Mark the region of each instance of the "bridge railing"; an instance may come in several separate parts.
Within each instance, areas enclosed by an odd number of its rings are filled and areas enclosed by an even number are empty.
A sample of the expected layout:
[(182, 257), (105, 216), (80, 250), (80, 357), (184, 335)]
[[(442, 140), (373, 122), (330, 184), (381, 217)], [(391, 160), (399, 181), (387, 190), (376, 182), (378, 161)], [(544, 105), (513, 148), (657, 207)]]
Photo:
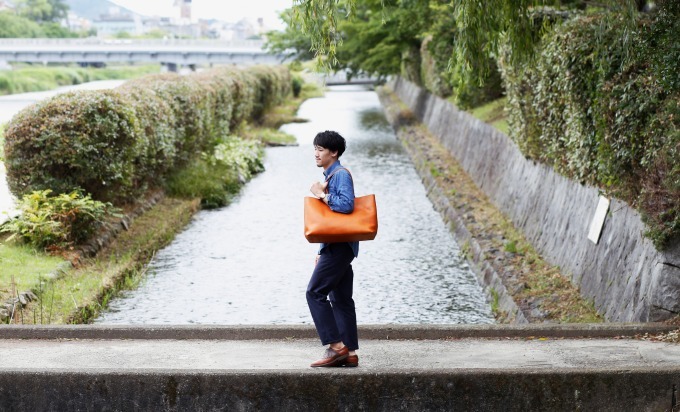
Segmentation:
[(90, 38), (59, 39), (51, 38), (5, 38), (0, 40), (0, 48), (26, 48), (58, 46), (62, 47), (85, 46), (102, 46), (107, 48), (114, 47), (128, 48), (131, 47), (157, 47), (161, 46), (166, 47), (206, 47), (227, 48), (232, 49), (236, 48), (257, 49), (262, 49), (264, 42), (263, 40), (234, 40), (230, 41), (218, 39), (112, 39)]

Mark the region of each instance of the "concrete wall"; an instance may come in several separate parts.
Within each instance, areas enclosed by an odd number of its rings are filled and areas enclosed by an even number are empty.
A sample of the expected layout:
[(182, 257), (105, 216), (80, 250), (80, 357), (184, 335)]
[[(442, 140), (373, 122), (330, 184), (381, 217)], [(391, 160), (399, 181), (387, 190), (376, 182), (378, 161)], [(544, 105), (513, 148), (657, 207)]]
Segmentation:
[(562, 411), (586, 410), (591, 411), (656, 411), (671, 410), (679, 377), (677, 370), (623, 370), (615, 372), (523, 369), (499, 372), (480, 370), (397, 371), (380, 373), (342, 370), (304, 372), (290, 371), (253, 371), (223, 372), (152, 370), (121, 372), (94, 370), (87, 372), (55, 371), (8, 371), (0, 374), (0, 411), (134, 411), (138, 410), (179, 411), (360, 411), (526, 411), (539, 410)]
[(451, 152), (474, 181), (526, 236), (547, 261), (562, 268), (563, 272), (571, 275), (573, 283), (580, 287), (583, 296), (594, 300), (596, 308), (609, 321), (656, 321), (665, 319), (680, 313), (680, 241), (664, 252), (657, 251), (651, 242), (643, 236), (645, 228), (638, 213), (623, 202), (613, 198), (598, 245), (587, 239), (588, 231), (598, 203), (598, 189), (582, 185), (558, 174), (547, 166), (525, 159), (516, 146), (505, 134), (458, 109), (452, 104), (427, 92), (411, 83), (399, 78), (389, 85), (401, 99), (428, 128)]

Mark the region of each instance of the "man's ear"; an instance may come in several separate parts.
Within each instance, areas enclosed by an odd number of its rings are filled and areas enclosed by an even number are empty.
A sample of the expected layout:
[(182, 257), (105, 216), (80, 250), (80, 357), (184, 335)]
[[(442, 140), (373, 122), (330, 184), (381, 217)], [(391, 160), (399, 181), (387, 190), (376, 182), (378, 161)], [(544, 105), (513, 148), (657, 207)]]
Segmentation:
[(330, 153), (332, 157), (337, 158), (338, 156), (338, 151), (336, 150), (337, 151), (333, 151)]

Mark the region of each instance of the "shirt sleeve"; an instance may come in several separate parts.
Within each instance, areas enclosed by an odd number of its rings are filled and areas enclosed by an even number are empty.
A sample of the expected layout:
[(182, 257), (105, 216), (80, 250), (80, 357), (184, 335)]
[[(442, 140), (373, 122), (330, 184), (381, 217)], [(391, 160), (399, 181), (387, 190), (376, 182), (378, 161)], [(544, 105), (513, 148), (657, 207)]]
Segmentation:
[(328, 205), (332, 211), (347, 214), (353, 212), (355, 195), (354, 194), (353, 182), (350, 174), (343, 170), (338, 172), (334, 175), (329, 183), (329, 190)]

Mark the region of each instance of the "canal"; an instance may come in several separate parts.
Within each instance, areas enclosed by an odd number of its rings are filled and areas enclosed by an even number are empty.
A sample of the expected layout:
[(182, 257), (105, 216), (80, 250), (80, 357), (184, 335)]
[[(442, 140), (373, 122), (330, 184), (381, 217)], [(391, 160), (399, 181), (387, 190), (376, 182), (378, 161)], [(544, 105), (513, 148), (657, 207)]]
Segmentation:
[(356, 86), (332, 87), (323, 98), (310, 99), (301, 106), (299, 115), (310, 122), (285, 125), (282, 129), (296, 136), (300, 146), (266, 148), (265, 171), (248, 183), (231, 205), (220, 209), (199, 212), (187, 228), (166, 248), (158, 252), (148, 267), (147, 276), (137, 290), (127, 292), (110, 303), (110, 308), (95, 321), (104, 324), (310, 324), (311, 320), (305, 301), (306, 286), (313, 268), (317, 245), (307, 243), (303, 235), (303, 201), (313, 181), (323, 179), (322, 170), (315, 166), (312, 139), (318, 131), (335, 130), (347, 138), (348, 148), (340, 161), (353, 172), (356, 195), (375, 193), (378, 205), (380, 230), (375, 241), (361, 243), (359, 257), (353, 264), (355, 275), (354, 295), (359, 324), (477, 324), (494, 322), (491, 310), (475, 277), (462, 257), (458, 246), (426, 196), (425, 190), (410, 161), (384, 117), (376, 93)]

